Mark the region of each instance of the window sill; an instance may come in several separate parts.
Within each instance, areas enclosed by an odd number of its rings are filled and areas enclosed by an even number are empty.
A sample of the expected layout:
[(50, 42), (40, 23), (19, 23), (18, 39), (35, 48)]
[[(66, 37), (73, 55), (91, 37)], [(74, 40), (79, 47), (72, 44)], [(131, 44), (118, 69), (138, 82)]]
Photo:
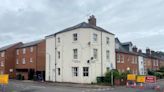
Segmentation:
[(72, 61), (76, 63), (79, 63), (81, 61), (77, 59), (73, 59)]

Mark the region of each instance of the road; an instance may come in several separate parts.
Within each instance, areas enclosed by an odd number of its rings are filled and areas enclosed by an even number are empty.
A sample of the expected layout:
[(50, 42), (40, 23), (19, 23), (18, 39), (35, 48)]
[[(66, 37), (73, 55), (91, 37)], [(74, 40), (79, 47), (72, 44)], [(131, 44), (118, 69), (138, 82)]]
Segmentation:
[[(149, 89), (143, 90), (141, 90), (133, 88), (120, 87), (108, 88), (91, 88), (77, 87), (69, 86), (71, 87), (63, 86), (57, 86), (56, 84), (56, 86), (43, 83), (39, 83), (29, 82), (20, 81), (10, 80), (9, 84), (5, 86), (6, 88), (5, 87), (6, 91), (4, 92), (157, 92), (153, 90), (147, 90)], [(164, 81), (158, 81), (158, 83), (156, 83), (162, 87), (164, 87)]]

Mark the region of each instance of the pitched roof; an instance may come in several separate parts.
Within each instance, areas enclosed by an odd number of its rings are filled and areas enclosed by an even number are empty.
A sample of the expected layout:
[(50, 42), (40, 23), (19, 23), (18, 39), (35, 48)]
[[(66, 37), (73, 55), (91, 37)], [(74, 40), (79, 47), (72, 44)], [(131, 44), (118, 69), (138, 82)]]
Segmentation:
[(19, 43), (16, 43), (8, 45), (5, 46), (0, 48), (0, 51), (4, 51), (22, 42), (17, 42)]
[(18, 48), (22, 48), (32, 46), (36, 45), (43, 41), (44, 39), (40, 40), (30, 42), (26, 43), (25, 43), (21, 46)]
[(69, 31), (80, 28), (89, 28), (96, 29), (96, 30), (108, 33), (114, 35), (114, 34), (108, 31), (107, 31), (104, 29), (100, 27), (92, 25), (88, 23), (84, 22), (81, 23), (76, 25), (65, 29), (53, 34), (47, 36), (45, 37), (53, 36), (57, 34)]

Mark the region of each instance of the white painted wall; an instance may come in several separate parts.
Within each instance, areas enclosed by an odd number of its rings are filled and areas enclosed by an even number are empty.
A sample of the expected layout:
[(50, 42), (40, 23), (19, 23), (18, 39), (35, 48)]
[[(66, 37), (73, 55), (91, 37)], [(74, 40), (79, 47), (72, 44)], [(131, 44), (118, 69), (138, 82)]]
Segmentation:
[(144, 57), (142, 56), (138, 56), (138, 63), (139, 75), (145, 75), (144, 62)]
[[(58, 75), (56, 71), (56, 74), (56, 81), (61, 82), (66, 82), (83, 83), (87, 83), (96, 82), (96, 78), (97, 76), (101, 76), (101, 32), (94, 29), (88, 28), (81, 28), (79, 29), (73, 30), (68, 32), (60, 33), (56, 35), (56, 39), (59, 37), (60, 37), (60, 43), (59, 43), (56, 41), (56, 51), (60, 51), (61, 55), (59, 60), (58, 58), (55, 59), (55, 37), (46, 38), (46, 53), (49, 53), (51, 58), (49, 59), (49, 55), (46, 55), (46, 79), (47, 81), (55, 81), (55, 61), (56, 59), (56, 69), (57, 71), (57, 68), (60, 68), (61, 72), (61, 75)], [(107, 66), (108, 67), (110, 67), (111, 62), (112, 63), (115, 69), (115, 39), (114, 35), (109, 34), (104, 32), (102, 32), (102, 59), (103, 61), (102, 66), (103, 64), (102, 73), (104, 75), (106, 71)], [(92, 56), (93, 58), (93, 50), (94, 48), (98, 49), (98, 59), (96, 60), (92, 60), (88, 65), (87, 61), (91, 59)], [(79, 69), (79, 75), (76, 77), (75, 78), (72, 74), (72, 67), (78, 67)], [(84, 77), (83, 74), (83, 67), (89, 67), (89, 77)], [(74, 60), (73, 57), (73, 49), (76, 48), (78, 49), (78, 60)], [(93, 42), (93, 33), (96, 33), (98, 36), (98, 42), (96, 43)], [(73, 41), (73, 33), (78, 33), (78, 41), (76, 42)], [(110, 52), (110, 59), (108, 60), (106, 60), (106, 50), (109, 50)], [(106, 44), (106, 37), (109, 37), (110, 39), (110, 45)], [(88, 45), (89, 41), (92, 44)], [(51, 63), (49, 67), (49, 64), (49, 60)], [(50, 80), (49, 79), (49, 74), (50, 76)], [(50, 73), (49, 71), (50, 69)]]

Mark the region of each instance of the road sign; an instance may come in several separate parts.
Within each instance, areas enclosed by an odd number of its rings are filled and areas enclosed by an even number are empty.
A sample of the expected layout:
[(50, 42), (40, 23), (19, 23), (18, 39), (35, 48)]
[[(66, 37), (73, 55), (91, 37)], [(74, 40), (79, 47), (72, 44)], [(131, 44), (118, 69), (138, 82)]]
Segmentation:
[(145, 82), (148, 83), (155, 83), (156, 81), (156, 77), (154, 76), (146, 76), (145, 78)]
[(0, 84), (8, 84), (9, 76), (8, 74), (3, 74), (5, 75), (0, 75)]
[(137, 82), (144, 83), (145, 81), (145, 76), (137, 76)]
[(127, 76), (127, 80), (130, 80), (135, 81), (136, 79), (136, 75), (134, 74), (128, 74)]

